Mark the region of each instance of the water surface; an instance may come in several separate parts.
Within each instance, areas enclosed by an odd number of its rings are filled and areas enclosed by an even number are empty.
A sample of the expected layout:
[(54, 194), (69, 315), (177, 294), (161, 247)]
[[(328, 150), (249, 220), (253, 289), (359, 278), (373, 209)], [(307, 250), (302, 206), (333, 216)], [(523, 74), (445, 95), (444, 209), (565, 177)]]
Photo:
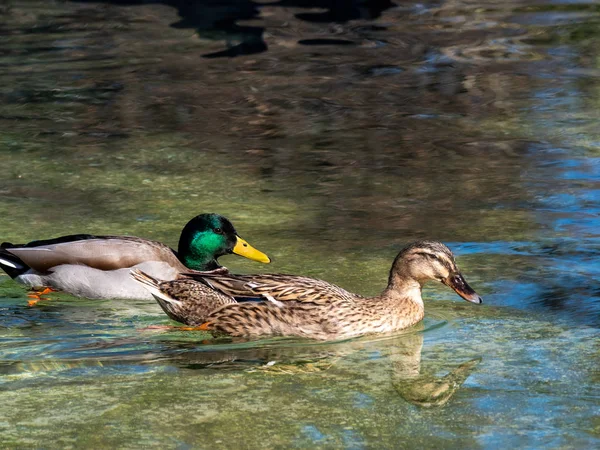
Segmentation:
[(219, 212), (232, 220), (243, 237), (275, 259), (270, 268), (229, 256), (220, 261), (232, 270), (300, 273), (329, 280), (366, 296), (382, 290), (393, 258), (404, 244), (419, 238), (442, 239), (454, 250), (465, 276), (486, 302), (480, 307), (464, 302), (442, 285), (425, 287), (426, 317), (421, 325), (392, 336), (374, 336), (328, 344), (288, 339), (237, 342), (196, 333), (152, 331), (147, 326), (171, 323), (155, 303), (82, 300), (58, 294), (30, 309), (24, 290), (3, 275), (0, 282), (0, 433), (7, 448), (309, 448), (589, 448), (600, 445), (598, 268), (600, 175), (599, 86), (600, 11), (594, 1), (478, 1), (350, 3), (332, 7), (316, 2), (114, 2), (7, 2), (0, 7), (0, 238), (13, 243), (79, 232), (139, 235), (176, 245), (182, 225), (199, 212)]

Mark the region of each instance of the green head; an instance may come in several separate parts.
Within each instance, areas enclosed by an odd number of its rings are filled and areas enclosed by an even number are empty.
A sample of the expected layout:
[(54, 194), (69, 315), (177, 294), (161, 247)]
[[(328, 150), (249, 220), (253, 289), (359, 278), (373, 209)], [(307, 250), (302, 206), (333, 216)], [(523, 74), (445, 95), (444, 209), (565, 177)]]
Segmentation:
[(182, 263), (190, 269), (204, 271), (216, 269), (220, 267), (216, 259), (221, 256), (233, 253), (243, 256), (249, 259), (269, 264), (270, 259), (263, 253), (255, 249), (237, 235), (236, 231), (231, 222), (224, 217), (217, 214), (201, 214), (190, 220), (183, 229), (179, 242), (178, 255)]

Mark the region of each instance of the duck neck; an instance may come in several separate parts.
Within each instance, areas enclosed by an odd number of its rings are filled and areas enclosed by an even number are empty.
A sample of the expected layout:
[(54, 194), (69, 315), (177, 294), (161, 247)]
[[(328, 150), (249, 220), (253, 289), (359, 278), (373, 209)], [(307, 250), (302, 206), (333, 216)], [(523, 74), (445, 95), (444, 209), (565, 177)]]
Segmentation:
[(421, 294), (422, 290), (422, 284), (411, 276), (400, 272), (391, 272), (387, 287), (382, 294), (382, 297), (398, 302), (410, 302), (415, 304), (424, 309), (424, 306)]
[(203, 271), (208, 271), (216, 269), (220, 267), (218, 263), (211, 255), (207, 255), (191, 251), (185, 251), (183, 252), (179, 251), (178, 256), (181, 262), (187, 267), (194, 270)]
[(406, 328), (413, 325), (423, 319), (424, 315), (424, 304), (421, 295), (421, 284), (417, 281), (411, 278), (400, 278), (394, 277), (388, 284), (387, 288), (383, 292), (377, 299), (380, 308), (384, 311), (387, 316), (387, 320), (391, 325), (391, 329), (396, 330)]
[(221, 267), (216, 260), (214, 250), (207, 247), (203, 241), (201, 236), (192, 237), (191, 239), (187, 238), (187, 239), (182, 236), (179, 243), (178, 250), (178, 256), (181, 262), (187, 267), (194, 270), (203, 271), (209, 271)]

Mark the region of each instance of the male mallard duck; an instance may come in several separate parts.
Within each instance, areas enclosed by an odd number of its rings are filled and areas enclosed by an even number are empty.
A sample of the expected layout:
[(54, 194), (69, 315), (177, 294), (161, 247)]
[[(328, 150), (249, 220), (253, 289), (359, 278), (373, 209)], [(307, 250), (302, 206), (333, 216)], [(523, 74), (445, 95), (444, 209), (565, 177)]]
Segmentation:
[(216, 259), (227, 254), (234, 253), (259, 262), (270, 263), (268, 256), (254, 248), (238, 236), (231, 222), (224, 217), (216, 214), (201, 214), (190, 220), (182, 231), (177, 252), (160, 242), (129, 236), (96, 236), (84, 234), (65, 236), (54, 239), (33, 241), (25, 244), (4, 243), (0, 245), (0, 267), (15, 280), (32, 288), (49, 287), (43, 293), (53, 290), (60, 290), (77, 296), (90, 298), (153, 299), (152, 295), (129, 276), (131, 268), (138, 268), (162, 280), (174, 280), (179, 274), (190, 270), (209, 271), (221, 268)]
[[(422, 285), (428, 280), (438, 280), (455, 290), (465, 300), (475, 303), (482, 303), (482, 299), (467, 283), (458, 269), (452, 253), (443, 243), (432, 241), (420, 241), (407, 246), (398, 254), (391, 268), (388, 285), (381, 295), (370, 298), (363, 297), (321, 280), (298, 276), (277, 274), (252, 275), (210, 274), (187, 274), (190, 278), (181, 278), (174, 281), (160, 282), (138, 271), (133, 272), (132, 276), (147, 287), (170, 318), (199, 329), (237, 336), (274, 335), (298, 336), (319, 339), (334, 339), (347, 338), (368, 333), (396, 331), (411, 326), (424, 318), (424, 306), (421, 294)], [(263, 297), (263, 302), (237, 302), (236, 297)]]

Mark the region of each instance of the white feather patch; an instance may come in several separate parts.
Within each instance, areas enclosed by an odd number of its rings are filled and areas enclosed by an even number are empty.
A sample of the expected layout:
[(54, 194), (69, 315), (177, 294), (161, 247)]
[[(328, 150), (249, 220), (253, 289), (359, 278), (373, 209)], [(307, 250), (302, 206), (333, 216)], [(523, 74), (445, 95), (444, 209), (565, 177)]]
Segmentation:
[(157, 300), (162, 300), (170, 304), (173, 304), (178, 306), (181, 307), (183, 306), (183, 302), (176, 300), (161, 293), (160, 291), (156, 290), (157, 291), (152, 290), (151, 293)]
[(12, 262), (8, 260), (1, 258), (0, 259), (0, 265), (4, 265), (15, 269), (19, 269), (19, 267), (17, 266)]
[(263, 293), (265, 294), (261, 294), (270, 302), (283, 309), (284, 305), (282, 302), (278, 301), (273, 297), (269, 294)]

